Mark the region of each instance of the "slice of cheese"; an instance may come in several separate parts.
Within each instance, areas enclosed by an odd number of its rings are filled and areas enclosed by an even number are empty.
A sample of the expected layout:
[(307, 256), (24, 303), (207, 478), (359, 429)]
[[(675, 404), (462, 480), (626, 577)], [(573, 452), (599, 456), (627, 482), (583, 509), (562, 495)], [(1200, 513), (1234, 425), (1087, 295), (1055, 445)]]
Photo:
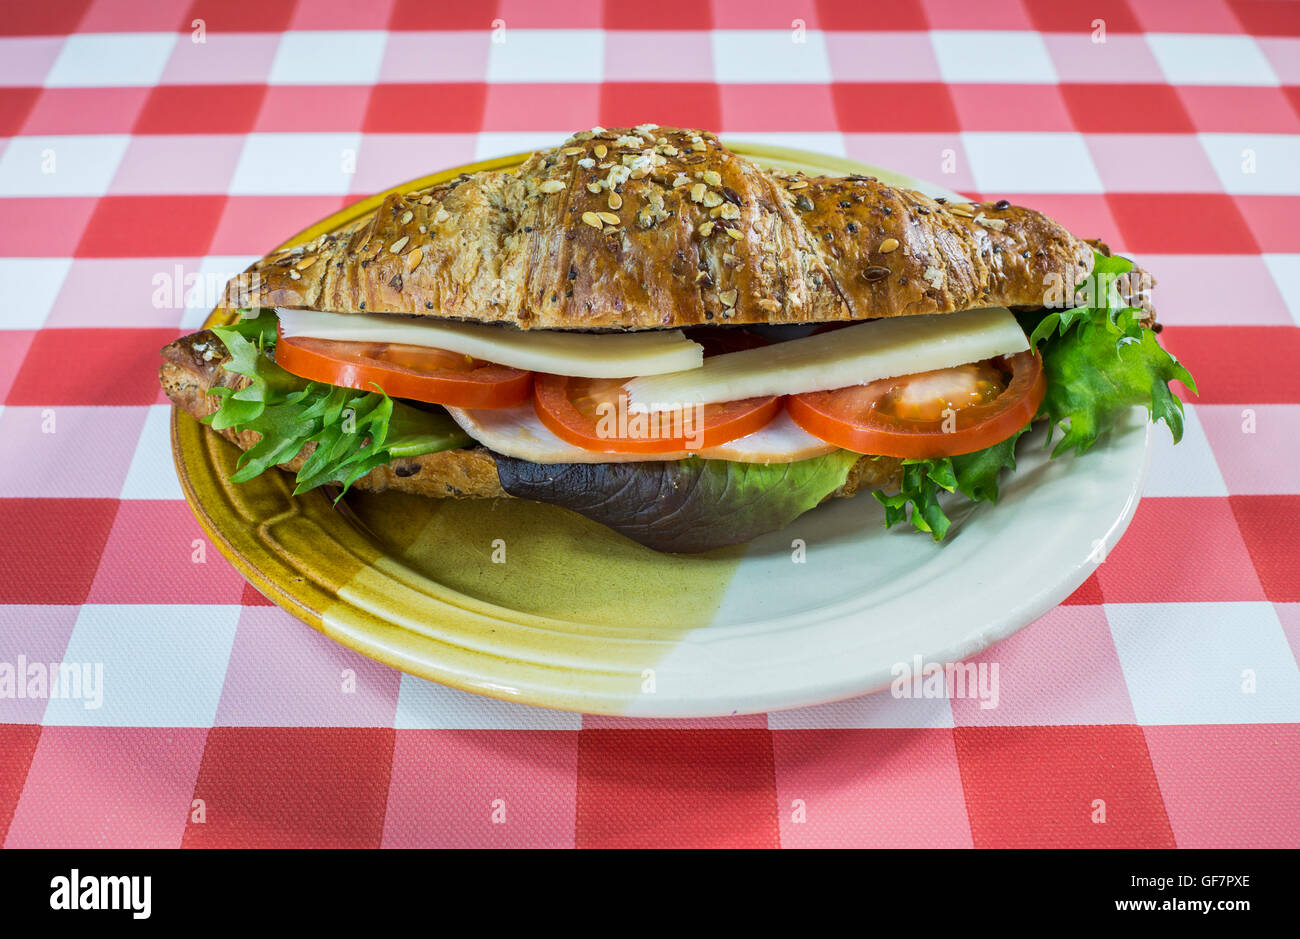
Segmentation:
[(704, 458), (756, 463), (786, 463), (831, 453), (837, 448), (809, 434), (797, 426), (784, 411), (765, 426), (752, 434), (709, 449), (652, 454), (625, 454), (598, 452), (583, 449), (560, 439), (538, 419), (531, 404), (505, 409), (446, 409), (459, 426), (482, 445), (504, 455), (541, 464), (568, 463), (641, 462), (676, 460), (695, 455)]
[(376, 314), (345, 314), (299, 310), (276, 309), (284, 336), (341, 341), (380, 342), (443, 349), (491, 362), (522, 369), (571, 376), (607, 378), (657, 374), (698, 368), (703, 361), (703, 346), (686, 338), (680, 330), (596, 334), (553, 330), (519, 330), (514, 327), (449, 321), (431, 322), (426, 318), (417, 319)]
[(835, 389), (903, 375), (951, 367), (1028, 349), (1027, 338), (1010, 311), (1003, 307), (991, 307), (949, 314), (908, 316), (871, 321), (797, 339), (707, 358), (700, 368), (632, 379), (625, 384), (631, 402), (656, 410), (773, 395), (783, 395)]

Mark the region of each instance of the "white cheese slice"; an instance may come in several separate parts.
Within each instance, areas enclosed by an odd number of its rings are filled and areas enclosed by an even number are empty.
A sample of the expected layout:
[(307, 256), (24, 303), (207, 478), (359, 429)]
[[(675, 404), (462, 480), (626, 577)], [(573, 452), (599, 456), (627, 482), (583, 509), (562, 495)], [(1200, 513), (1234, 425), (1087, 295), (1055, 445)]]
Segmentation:
[(703, 346), (686, 338), (680, 330), (654, 330), (620, 333), (587, 333), (552, 330), (522, 330), (506, 326), (372, 314), (345, 314), (300, 310), (276, 309), (284, 336), (342, 341), (381, 342), (443, 349), (515, 368), (571, 376), (607, 378), (657, 374), (698, 368), (703, 360)]
[(1000, 306), (948, 314), (907, 316), (877, 320), (771, 345), (709, 357), (698, 369), (634, 378), (625, 384), (631, 402), (656, 410), (773, 395), (796, 394), (858, 385), (881, 379), (951, 367), (1028, 349), (1027, 338), (1010, 311)]
[(783, 411), (763, 428), (745, 437), (705, 450), (672, 452), (653, 454), (625, 454), (590, 451), (571, 444), (558, 437), (542, 423), (530, 403), (507, 409), (463, 409), (447, 407), (447, 411), (462, 429), (481, 444), (504, 455), (541, 464), (566, 463), (641, 462), (683, 459), (693, 454), (705, 458), (757, 463), (786, 463), (822, 455), (838, 449), (803, 431)]

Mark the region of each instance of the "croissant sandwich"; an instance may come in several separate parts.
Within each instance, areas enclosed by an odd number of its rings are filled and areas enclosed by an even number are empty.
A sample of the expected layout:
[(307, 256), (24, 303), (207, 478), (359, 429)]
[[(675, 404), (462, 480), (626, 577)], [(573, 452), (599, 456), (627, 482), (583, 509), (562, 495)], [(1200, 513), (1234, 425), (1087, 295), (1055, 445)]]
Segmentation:
[(1188, 372), (1159, 345), (1148, 275), (1098, 241), (1082, 241), (1046, 215), (1005, 201), (952, 203), (861, 175), (815, 177), (768, 168), (732, 152), (711, 133), (649, 125), (585, 131), (511, 169), (467, 174), (430, 188), (387, 196), (371, 214), (313, 241), (270, 255), (230, 282), (223, 302), (232, 322), (182, 338), (163, 349), (162, 385), (174, 404), (244, 449), (234, 479), (242, 482), (272, 467), (296, 474), (297, 490), (394, 490), (442, 498), (526, 498), (570, 508), (656, 550), (687, 553), (743, 542), (783, 527), (829, 498), (869, 491), (883, 504), (886, 525), (905, 522), (942, 540), (953, 500), (997, 501), (999, 474), (1014, 468), (1015, 443), (1036, 419), (1046, 423), (1057, 455), (1085, 450), (1134, 404), (1181, 437), (1182, 409), (1168, 382), (1196, 389)]

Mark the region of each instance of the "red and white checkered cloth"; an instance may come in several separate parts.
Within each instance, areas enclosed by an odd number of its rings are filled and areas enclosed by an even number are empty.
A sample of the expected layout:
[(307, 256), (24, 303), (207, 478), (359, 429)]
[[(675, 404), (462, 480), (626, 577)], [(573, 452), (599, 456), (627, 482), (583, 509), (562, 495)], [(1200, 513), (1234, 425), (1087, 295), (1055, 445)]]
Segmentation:
[[(304, 0), (47, 0), (6, 6), (0, 25), (0, 661), (103, 662), (108, 692), (100, 709), (67, 699), (0, 698), (0, 839), (6, 846), (431, 845), (955, 845), (1300, 846), (1300, 833), (1300, 187), (1300, 3), (1247, 0), (1000, 0), (723, 0), (308, 3)], [(1048, 211), (1082, 236), (1100, 236), (1156, 273), (1164, 340), (1202, 384), (1176, 452), (1160, 427), (1147, 495), (1121, 545), (1071, 600), (985, 656), (1002, 664), (1001, 706), (874, 697), (768, 716), (677, 723), (591, 718), (480, 699), (399, 674), (329, 641), (258, 596), (203, 539), (172, 474), (167, 405), (156, 382), (157, 348), (200, 323), (223, 279), (292, 233), (364, 194), (442, 167), (558, 141), (577, 128), (647, 122), (698, 126), (886, 165), (982, 198), (1007, 198)], [(356, 692), (338, 690), (350, 668)], [(209, 289), (183, 289), (196, 273)]]

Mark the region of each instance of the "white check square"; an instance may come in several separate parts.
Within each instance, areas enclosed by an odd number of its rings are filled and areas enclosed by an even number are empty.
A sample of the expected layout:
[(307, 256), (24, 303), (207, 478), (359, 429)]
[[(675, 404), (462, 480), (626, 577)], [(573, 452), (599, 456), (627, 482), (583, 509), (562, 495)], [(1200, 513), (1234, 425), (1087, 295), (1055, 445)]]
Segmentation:
[(1250, 36), (1152, 33), (1146, 35), (1146, 40), (1169, 83), (1176, 85), (1278, 85), (1278, 79), (1262, 51)]
[(1021, 133), (964, 132), (962, 138), (978, 191), (989, 193), (1102, 193), (1103, 187), (1082, 134), (1061, 132)]
[(386, 31), (322, 31), (300, 32), (289, 31), (282, 34), (268, 78), (269, 84), (340, 85), (367, 85), (376, 81), (381, 67), (387, 35)]
[(501, 42), (493, 41), (488, 55), (487, 80), (494, 83), (557, 82), (594, 83), (604, 79), (604, 34), (601, 30), (529, 29), (511, 29), (507, 27)]
[(1040, 34), (1029, 31), (936, 30), (929, 33), (943, 80), (950, 83), (1004, 83), (1027, 84), (1056, 83), (1058, 77), (1049, 52)]
[(832, 79), (825, 38), (819, 30), (797, 32), (790, 30), (718, 30), (711, 33), (715, 75), (719, 83), (783, 84), (804, 83), (827, 84)]
[(951, 706), (947, 698), (937, 697), (895, 698), (888, 689), (876, 693), (821, 705), (770, 712), (767, 716), (769, 729), (778, 730), (885, 728), (952, 728), (954, 724)]
[(1250, 134), (1200, 133), (1199, 139), (1226, 192), (1233, 194), (1272, 195), (1300, 195), (1300, 135), (1278, 134)]
[(1228, 492), (1209, 442), (1193, 405), (1184, 404), (1184, 431), (1182, 441), (1175, 447), (1172, 436), (1162, 423), (1151, 428), (1152, 440), (1150, 468), (1144, 491), (1144, 496), (1163, 497), (1226, 497)]
[(86, 33), (69, 36), (45, 79), (46, 87), (97, 87), (150, 86), (157, 84), (178, 37), (177, 33), (154, 32), (150, 33)]
[[(1265, 602), (1105, 604), (1105, 611), (1139, 724), (1293, 723), (1300, 720), (1300, 671), (1272, 604)], [(1213, 545), (1206, 545), (1207, 563), (1212, 563)]]
[(581, 714), (533, 707), (513, 702), (476, 695), (424, 680), (408, 674), (402, 674), (395, 718), (396, 729), (472, 729), (581, 730)]
[(71, 258), (0, 258), (0, 329), (40, 329), (44, 324), (72, 264)]
[(98, 667), (102, 678), (102, 701), (99, 707), (86, 707), (88, 700), (68, 697), (49, 700), (44, 719), (45, 725), (208, 727), (215, 717), (241, 607), (237, 605), (90, 605), (82, 607), (62, 660), (66, 663)]
[(184, 296), (184, 310), (180, 324), (193, 332), (199, 330), (207, 317), (220, 302), (230, 279), (243, 272), (260, 256), (209, 256), (202, 259), (194, 282), (186, 285)]
[(1279, 290), (1296, 325), (1300, 327), (1300, 254), (1266, 254), (1262, 256)]
[(347, 192), (355, 170), (361, 135), (357, 133), (256, 133), (248, 135), (231, 183), (230, 193), (234, 195), (284, 195), (343, 194)]
[(540, 149), (556, 146), (568, 138), (577, 128), (566, 130), (518, 132), (483, 132), (477, 135), (474, 150), (474, 160), (484, 160), (519, 153), (531, 152)]
[(150, 405), (121, 492), (121, 499), (178, 500), (183, 498), (173, 461), (170, 434), (172, 405)]
[(127, 148), (129, 135), (65, 135), (11, 138), (0, 159), (0, 196), (38, 197), (51, 196), (100, 196), (106, 193)]

